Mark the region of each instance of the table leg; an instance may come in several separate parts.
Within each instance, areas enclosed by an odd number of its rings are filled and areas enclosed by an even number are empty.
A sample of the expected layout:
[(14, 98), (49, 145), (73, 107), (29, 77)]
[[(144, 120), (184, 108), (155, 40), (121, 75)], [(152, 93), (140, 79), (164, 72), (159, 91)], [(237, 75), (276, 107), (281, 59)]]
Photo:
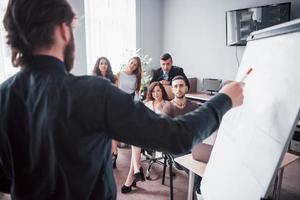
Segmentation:
[(282, 183), (283, 176), (284, 168), (280, 168), (278, 174), (278, 181), (277, 190), (276, 194), (277, 192), (276, 199), (280, 200), (278, 199), (280, 199), (280, 195), (281, 191)]
[(189, 178), (188, 189), (188, 193), (187, 200), (193, 200), (193, 196), (194, 196), (193, 192), (194, 182), (195, 177), (195, 173), (193, 173), (190, 169), (189, 174)]

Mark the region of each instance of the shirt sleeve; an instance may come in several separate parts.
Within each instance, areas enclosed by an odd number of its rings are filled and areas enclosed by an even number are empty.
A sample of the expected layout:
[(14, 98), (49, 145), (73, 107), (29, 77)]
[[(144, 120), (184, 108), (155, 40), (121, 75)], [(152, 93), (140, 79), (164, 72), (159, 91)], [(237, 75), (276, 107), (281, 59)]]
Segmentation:
[(105, 110), (103, 118), (105, 122), (106, 132), (112, 138), (126, 143), (145, 148), (150, 148), (156, 150), (177, 153), (188, 151), (193, 147), (193, 145), (200, 142), (211, 134), (219, 125), (223, 115), (231, 108), (231, 100), (227, 95), (223, 94), (217, 95), (201, 107), (192, 112), (179, 117), (173, 118), (156, 114), (147, 108), (143, 103), (133, 101), (131, 97), (114, 87), (107, 86), (105, 90), (105, 97), (104, 106)]

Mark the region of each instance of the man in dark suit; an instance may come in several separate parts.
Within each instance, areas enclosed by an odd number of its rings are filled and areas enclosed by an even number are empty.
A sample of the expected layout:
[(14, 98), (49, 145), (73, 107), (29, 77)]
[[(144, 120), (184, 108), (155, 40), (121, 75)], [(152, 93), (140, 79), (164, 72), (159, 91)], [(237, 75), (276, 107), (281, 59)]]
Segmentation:
[(159, 81), (160, 82), (164, 85), (171, 85), (171, 82), (174, 77), (179, 75), (184, 77), (184, 78), (187, 83), (188, 89), (190, 88), (190, 85), (188, 80), (182, 68), (171, 65), (173, 64), (173, 61), (171, 55), (168, 53), (166, 53), (161, 56), (160, 61), (161, 68), (157, 69), (153, 71), (153, 76), (150, 82), (151, 83), (155, 81)]

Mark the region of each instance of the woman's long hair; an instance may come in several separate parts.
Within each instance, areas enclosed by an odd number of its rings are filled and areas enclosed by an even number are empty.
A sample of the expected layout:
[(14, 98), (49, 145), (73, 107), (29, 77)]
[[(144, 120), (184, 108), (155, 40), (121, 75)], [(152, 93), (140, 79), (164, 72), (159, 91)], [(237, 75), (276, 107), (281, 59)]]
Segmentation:
[(105, 57), (102, 57), (98, 58), (95, 65), (93, 69), (93, 75), (100, 76), (104, 77), (103, 76), (99, 68), (99, 64), (101, 60), (105, 60), (107, 63), (107, 72), (105, 77), (109, 79), (112, 83), (115, 83), (116, 81), (116, 79), (112, 71), (111, 65), (109, 60)]
[(162, 99), (168, 101), (169, 101), (169, 99), (165, 89), (163, 85), (159, 82), (152, 82), (149, 86), (147, 94), (146, 101), (154, 101), (154, 99), (152, 95), (152, 93), (155, 87), (158, 86), (159, 86), (160, 90), (161, 88), (162, 94)]
[(129, 60), (135, 59), (137, 62), (137, 67), (133, 72), (133, 74), (135, 74), (137, 79), (136, 86), (136, 91), (139, 92), (141, 85), (142, 72), (141, 61), (139, 57), (133, 57)]

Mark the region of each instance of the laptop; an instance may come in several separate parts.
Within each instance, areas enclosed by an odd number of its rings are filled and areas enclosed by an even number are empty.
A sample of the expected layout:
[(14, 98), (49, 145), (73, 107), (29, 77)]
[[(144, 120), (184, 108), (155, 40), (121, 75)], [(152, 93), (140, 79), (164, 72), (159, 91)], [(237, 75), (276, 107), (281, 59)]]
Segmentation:
[(204, 78), (203, 81), (203, 90), (207, 92), (208, 92), (208, 94), (212, 95), (216, 93), (220, 90), (222, 84), (222, 80), (220, 79), (214, 79), (208, 78)]

